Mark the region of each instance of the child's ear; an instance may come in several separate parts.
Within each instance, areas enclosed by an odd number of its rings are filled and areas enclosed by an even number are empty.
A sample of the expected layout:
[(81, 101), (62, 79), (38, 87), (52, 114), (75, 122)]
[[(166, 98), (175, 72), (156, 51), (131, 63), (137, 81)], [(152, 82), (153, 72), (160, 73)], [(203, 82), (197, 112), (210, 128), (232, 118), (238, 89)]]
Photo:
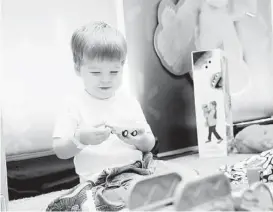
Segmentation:
[(75, 63), (74, 66), (75, 71), (78, 77), (79, 75), (80, 77), (80, 65)]

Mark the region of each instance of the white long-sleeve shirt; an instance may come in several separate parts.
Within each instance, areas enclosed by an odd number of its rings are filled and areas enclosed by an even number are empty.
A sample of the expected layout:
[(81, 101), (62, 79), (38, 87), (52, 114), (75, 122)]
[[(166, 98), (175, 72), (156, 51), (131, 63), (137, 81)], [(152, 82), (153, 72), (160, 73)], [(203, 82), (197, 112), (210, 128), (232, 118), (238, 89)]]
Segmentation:
[[(81, 127), (81, 125), (86, 125), (91, 127), (99, 124), (105, 122), (110, 125), (125, 127), (132, 127), (135, 123), (144, 127), (146, 132), (151, 132), (150, 126), (148, 124), (143, 113), (139, 102), (133, 97), (121, 92), (117, 92), (115, 96), (109, 99), (103, 100), (97, 99), (91, 96), (85, 91), (67, 99), (61, 112), (56, 121), (53, 138), (65, 138), (73, 136), (76, 129)], [(120, 140), (115, 134), (111, 134), (107, 140), (98, 145), (90, 145), (83, 149), (74, 157), (74, 161), (76, 173), (80, 176), (81, 181), (93, 179), (93, 177), (104, 169), (129, 164), (141, 159), (142, 159), (142, 152), (132, 145), (127, 144)]]

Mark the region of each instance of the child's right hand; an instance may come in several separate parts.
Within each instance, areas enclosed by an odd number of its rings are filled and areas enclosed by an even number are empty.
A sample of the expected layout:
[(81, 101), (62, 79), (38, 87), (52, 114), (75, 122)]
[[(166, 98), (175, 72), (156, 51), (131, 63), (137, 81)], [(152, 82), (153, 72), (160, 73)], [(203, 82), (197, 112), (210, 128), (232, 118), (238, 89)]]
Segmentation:
[(109, 135), (110, 137), (111, 129), (107, 127), (103, 126), (96, 126), (92, 127), (88, 126), (81, 127), (77, 132), (78, 135), (81, 143), (85, 145), (97, 145), (103, 142), (108, 139)]

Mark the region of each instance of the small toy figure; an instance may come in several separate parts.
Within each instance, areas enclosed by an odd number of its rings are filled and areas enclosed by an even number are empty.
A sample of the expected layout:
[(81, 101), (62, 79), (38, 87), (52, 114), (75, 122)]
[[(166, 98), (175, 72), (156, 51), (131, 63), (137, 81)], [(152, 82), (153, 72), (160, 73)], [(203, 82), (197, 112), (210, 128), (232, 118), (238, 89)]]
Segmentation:
[(118, 127), (111, 126), (107, 124), (106, 123), (105, 127), (109, 127), (111, 130), (111, 132), (112, 134), (121, 135), (125, 138), (128, 137), (129, 133), (133, 136), (134, 136), (134, 137), (138, 135), (138, 133), (137, 129), (135, 129), (131, 130)]
[[(123, 137), (128, 137), (129, 131), (127, 130), (123, 130), (122, 133), (121, 133)], [(135, 130), (131, 132), (132, 137), (133, 136), (136, 136), (137, 134), (137, 130)]]

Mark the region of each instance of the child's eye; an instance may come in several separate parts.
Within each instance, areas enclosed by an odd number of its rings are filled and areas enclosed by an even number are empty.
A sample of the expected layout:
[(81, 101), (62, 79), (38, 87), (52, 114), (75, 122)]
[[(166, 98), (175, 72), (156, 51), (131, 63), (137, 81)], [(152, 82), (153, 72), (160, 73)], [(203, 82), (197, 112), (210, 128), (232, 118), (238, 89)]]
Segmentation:
[(102, 72), (88, 72), (94, 75), (98, 75)]
[(114, 74), (118, 74), (118, 71), (112, 71), (109, 73)]

